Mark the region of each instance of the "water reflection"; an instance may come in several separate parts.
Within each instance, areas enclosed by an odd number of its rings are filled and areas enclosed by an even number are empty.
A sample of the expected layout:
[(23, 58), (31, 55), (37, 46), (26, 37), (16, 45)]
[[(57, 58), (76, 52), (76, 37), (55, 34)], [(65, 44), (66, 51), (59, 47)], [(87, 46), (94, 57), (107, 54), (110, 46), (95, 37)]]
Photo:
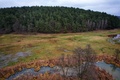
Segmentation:
[[(26, 69), (21, 70), (23, 71), (17, 72), (13, 75), (12, 75), (7, 79), (5, 80), (11, 80), (17, 77), (21, 77), (23, 75), (31, 74), (32, 75), (36, 75), (34, 76), (41, 74), (45, 74), (43, 73), (49, 72), (51, 74), (55, 73), (59, 73), (59, 74), (63, 75), (63, 72), (61, 67), (57, 66), (56, 66), (52, 68), (48, 66), (43, 66), (43, 68), (42, 66), (38, 72), (34, 71), (34, 68)], [(100, 67), (100, 68), (105, 70), (110, 74), (112, 75), (114, 79), (119, 80), (120, 80), (120, 68), (116, 67), (116, 66), (111, 64), (107, 64), (103, 61), (99, 61), (101, 62), (96, 62), (96, 66)], [(77, 72), (74, 70), (77, 70), (73, 68), (75, 67), (70, 68), (72, 67), (66, 67), (65, 66), (64, 71), (67, 71), (67, 76), (73, 76), (77, 75)]]
[(118, 68), (114, 65), (109, 66), (111, 67), (113, 72)]
[(116, 67), (116, 66), (111, 64), (107, 64), (103, 61), (99, 61), (101, 62), (97, 62), (96, 65), (102, 69), (106, 70), (108, 73), (112, 75), (115, 80), (120, 80), (120, 68)]

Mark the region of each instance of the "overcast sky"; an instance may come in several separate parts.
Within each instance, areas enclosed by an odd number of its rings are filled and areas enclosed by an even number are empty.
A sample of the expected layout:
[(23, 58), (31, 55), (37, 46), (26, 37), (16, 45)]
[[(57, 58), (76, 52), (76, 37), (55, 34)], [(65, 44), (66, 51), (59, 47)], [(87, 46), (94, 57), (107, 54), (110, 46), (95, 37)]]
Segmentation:
[(105, 12), (109, 14), (120, 16), (120, 0), (0, 0), (0, 8), (8, 7), (12, 7), (16, 6), (20, 7), (21, 6), (34, 6), (38, 5), (36, 6), (42, 6), (40, 5), (45, 6), (62, 6), (73, 7), (85, 9), (87, 10), (88, 9), (96, 11)]

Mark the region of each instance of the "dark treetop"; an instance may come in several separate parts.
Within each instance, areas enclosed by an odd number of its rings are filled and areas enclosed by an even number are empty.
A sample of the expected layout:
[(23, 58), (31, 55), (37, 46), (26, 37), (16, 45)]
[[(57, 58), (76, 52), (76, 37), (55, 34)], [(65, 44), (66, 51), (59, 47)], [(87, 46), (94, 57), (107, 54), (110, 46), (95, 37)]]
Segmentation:
[(57, 7), (37, 6), (33, 6), (31, 7), (19, 7), (5, 8), (1, 8), (0, 11), (0, 33), (11, 33), (13, 32), (18, 33), (31, 32), (48, 33), (53, 33), (70, 32), (78, 32), (89, 31), (101, 29), (110, 29), (119, 28), (120, 26), (120, 20), (118, 17), (101, 12), (96, 12), (89, 10), (85, 10), (77, 8), (67, 7)]

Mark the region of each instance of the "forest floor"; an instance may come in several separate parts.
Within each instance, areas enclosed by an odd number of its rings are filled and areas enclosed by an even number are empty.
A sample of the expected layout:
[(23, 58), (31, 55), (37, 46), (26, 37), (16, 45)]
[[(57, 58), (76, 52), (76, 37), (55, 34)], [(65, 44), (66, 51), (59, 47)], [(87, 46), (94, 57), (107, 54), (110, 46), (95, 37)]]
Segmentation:
[[(109, 42), (110, 37), (107, 35), (113, 35), (120, 34), (120, 29), (117, 29), (113, 30), (103, 30), (87, 32), (75, 33), (69, 33), (51, 34), (39, 34), (41, 33), (35, 34), (26, 34), (28, 35), (20, 34), (6, 34), (0, 35), (0, 58), (6, 56), (4, 55), (11, 55), (9, 54), (23, 56), (25, 55), (21, 54), (18, 53), (30, 53), (30, 56), (21, 57), (16, 61), (12, 61), (8, 62), (8, 66), (14, 65), (18, 63), (29, 62), (34, 60), (45, 59), (43, 60), (53, 59), (58, 57), (62, 54), (72, 54), (74, 49), (78, 47), (80, 47), (85, 48), (87, 44), (90, 44), (93, 49), (94, 49), (97, 54), (105, 54), (112, 55), (115, 51), (115, 49), (119, 49), (120, 48), (120, 44), (113, 44)], [(3, 61), (1, 60), (0, 60), (1, 63)], [(3, 54), (4, 56), (2, 56)]]

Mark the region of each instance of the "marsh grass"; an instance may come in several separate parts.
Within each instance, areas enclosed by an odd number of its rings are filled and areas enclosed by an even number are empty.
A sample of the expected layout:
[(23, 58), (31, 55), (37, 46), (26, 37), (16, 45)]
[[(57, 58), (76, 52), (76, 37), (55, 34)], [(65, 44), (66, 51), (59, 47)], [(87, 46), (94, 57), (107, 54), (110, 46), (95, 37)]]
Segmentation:
[(87, 32), (77, 33), (55, 34), (38, 34), (34, 35), (12, 34), (5, 34), (0, 36), (0, 52), (3, 52), (0, 54), (16, 54), (17, 52), (26, 51), (31, 51), (32, 53), (32, 55), (28, 57), (22, 58), (19, 59), (18, 62), (10, 62), (10, 65), (13, 65), (22, 62), (29, 62), (33, 60), (42, 59), (47, 59), (56, 58), (60, 56), (60, 55), (64, 53), (65, 54), (71, 54), (73, 49), (74, 50), (77, 47), (86, 48), (84, 47), (88, 44), (90, 44), (92, 48), (96, 51), (97, 54), (113, 54), (115, 49), (119, 49), (120, 47), (120, 45), (118, 44), (112, 44), (106, 40), (109, 39), (108, 35), (115, 34), (120, 34), (120, 29), (115, 29), (117, 30), (111, 30), (99, 31)]

